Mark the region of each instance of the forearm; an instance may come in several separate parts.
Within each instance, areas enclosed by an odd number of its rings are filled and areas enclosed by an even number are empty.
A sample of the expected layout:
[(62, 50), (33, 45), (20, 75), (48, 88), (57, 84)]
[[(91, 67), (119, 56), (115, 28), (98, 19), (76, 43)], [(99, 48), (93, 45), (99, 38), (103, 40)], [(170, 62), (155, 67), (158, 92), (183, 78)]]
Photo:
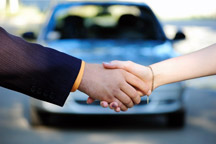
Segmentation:
[(151, 66), (154, 72), (155, 81), (154, 82), (154, 88), (156, 88), (162, 85), (166, 84), (185, 80), (190, 79), (206, 76), (212, 75), (216, 74), (216, 59), (215, 61), (216, 55), (216, 44), (214, 44), (204, 49), (182, 56), (181, 56), (163, 61), (158, 63), (152, 64)]
[(29, 43), (18, 37), (12, 35), (8, 33), (0, 27), (0, 86), (23, 93), (35, 98), (49, 102), (58, 105), (62, 106), (66, 100), (71, 90), (79, 72), (81, 63), (81, 60), (63, 53), (57, 51), (53, 49), (41, 46), (37, 44)]

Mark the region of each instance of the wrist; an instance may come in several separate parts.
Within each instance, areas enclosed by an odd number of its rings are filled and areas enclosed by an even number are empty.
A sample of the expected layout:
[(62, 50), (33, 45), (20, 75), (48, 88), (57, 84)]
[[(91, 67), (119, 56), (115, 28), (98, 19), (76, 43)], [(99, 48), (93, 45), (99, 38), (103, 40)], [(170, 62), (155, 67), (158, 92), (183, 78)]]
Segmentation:
[(87, 81), (87, 76), (88, 78), (87, 74), (88, 76), (89, 66), (91, 64), (85, 63), (85, 68), (84, 69), (82, 78), (80, 84), (78, 88), (79, 91), (85, 92), (85, 90), (87, 89), (87, 85), (86, 87), (87, 83), (86, 85)]
[(85, 67), (85, 62), (83, 61), (82, 60), (79, 72), (73, 85), (71, 92), (75, 92), (78, 88), (81, 82), (83, 75)]
[(152, 93), (154, 89), (155, 89), (154, 84), (154, 72), (151, 66), (148, 66), (148, 72), (150, 76), (148, 77), (152, 78), (150, 80), (150, 89)]
[(160, 79), (160, 72), (157, 70), (155, 65), (153, 64), (154, 65), (150, 65), (150, 66), (152, 69), (154, 77), (154, 81), (153, 90), (159, 87), (160, 85), (161, 87), (160, 81), (161, 77)]

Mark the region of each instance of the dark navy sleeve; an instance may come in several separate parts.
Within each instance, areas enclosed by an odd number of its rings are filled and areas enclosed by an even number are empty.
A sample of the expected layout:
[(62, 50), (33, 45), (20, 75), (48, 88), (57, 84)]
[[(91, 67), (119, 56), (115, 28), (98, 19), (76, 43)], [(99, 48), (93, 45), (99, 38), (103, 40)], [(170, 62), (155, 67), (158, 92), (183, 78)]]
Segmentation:
[(81, 60), (63, 53), (50, 48), (44, 47), (40, 45), (24, 41), (23, 39), (12, 35), (8, 33), (2, 28), (0, 26), (0, 86), (13, 90), (17, 91), (35, 98), (55, 104), (61, 106), (63, 106), (72, 88), (80, 69), (81, 64)]

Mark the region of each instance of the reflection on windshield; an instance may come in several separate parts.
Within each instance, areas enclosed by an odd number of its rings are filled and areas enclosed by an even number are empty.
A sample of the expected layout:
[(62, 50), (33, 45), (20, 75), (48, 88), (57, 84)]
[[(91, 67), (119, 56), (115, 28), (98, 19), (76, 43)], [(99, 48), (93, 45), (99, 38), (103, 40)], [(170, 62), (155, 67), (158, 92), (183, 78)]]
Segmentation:
[(54, 30), (48, 34), (50, 39), (138, 39), (157, 40), (159, 39), (158, 32), (158, 26), (154, 18), (149, 10), (143, 8), (132, 6), (124, 6), (120, 5), (104, 6), (86, 5), (88, 6), (74, 6), (67, 9), (61, 10), (55, 14), (55, 22), (56, 24)]

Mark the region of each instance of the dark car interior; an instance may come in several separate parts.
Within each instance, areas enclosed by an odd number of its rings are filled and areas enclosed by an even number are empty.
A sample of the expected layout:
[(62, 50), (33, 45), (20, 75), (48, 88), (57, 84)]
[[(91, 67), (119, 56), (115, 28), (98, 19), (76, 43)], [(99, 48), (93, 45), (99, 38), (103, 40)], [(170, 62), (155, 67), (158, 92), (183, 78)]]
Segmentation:
[[(121, 13), (116, 17), (111, 14), (108, 10), (109, 6), (97, 6), (101, 9), (96, 15), (88, 17), (71, 13), (66, 13), (63, 17), (56, 19), (56, 25), (54, 30), (59, 33), (61, 39), (121, 39), (154, 40), (162, 40), (163, 38), (157, 22), (155, 18), (150, 10), (144, 7), (136, 7), (139, 11), (139, 15), (131, 13), (130, 11), (127, 11), (122, 14)], [(115, 22), (109, 25), (107, 25), (111, 22), (105, 20), (113, 18)], [(97, 23), (97, 19), (105, 23), (103, 24)]]

